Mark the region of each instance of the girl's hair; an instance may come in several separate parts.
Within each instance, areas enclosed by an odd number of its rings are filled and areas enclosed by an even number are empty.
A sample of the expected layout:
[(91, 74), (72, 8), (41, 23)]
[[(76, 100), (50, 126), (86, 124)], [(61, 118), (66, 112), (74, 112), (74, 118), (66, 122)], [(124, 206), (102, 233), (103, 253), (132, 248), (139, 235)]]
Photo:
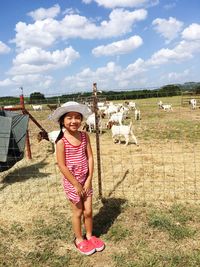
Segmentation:
[[(63, 129), (64, 125), (64, 119), (67, 113), (63, 114), (60, 118), (58, 122), (59, 122), (60, 128), (60, 133), (59, 133), (55, 142), (56, 144), (61, 138), (62, 140), (62, 138), (64, 135)], [(84, 115), (80, 114), (81, 116), (81, 120), (83, 120), (83, 116)]]
[(63, 130), (64, 122), (64, 118), (66, 114), (65, 114), (61, 116), (58, 122), (59, 122), (60, 128), (60, 133), (59, 133), (55, 142), (56, 144), (61, 138), (62, 140), (62, 138), (64, 135)]

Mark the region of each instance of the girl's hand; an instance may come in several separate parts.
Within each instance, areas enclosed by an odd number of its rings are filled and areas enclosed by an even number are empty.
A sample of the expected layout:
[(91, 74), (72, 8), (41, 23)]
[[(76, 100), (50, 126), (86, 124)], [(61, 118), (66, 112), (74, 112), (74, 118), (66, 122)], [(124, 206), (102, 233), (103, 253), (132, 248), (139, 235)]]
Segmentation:
[(76, 191), (79, 196), (83, 196), (84, 192), (84, 190), (81, 184), (79, 183), (78, 183), (74, 186)]
[(86, 194), (92, 189), (92, 183), (90, 179), (87, 179), (83, 187), (85, 195)]

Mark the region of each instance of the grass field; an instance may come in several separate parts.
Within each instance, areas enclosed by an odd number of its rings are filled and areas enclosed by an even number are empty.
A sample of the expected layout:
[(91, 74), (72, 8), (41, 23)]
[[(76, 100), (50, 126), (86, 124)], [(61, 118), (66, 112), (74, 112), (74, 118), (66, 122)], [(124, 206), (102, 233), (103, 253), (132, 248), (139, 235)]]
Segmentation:
[(86, 266), (124, 267), (125, 266), (132, 267), (163, 266), (172, 267), (176, 266), (183, 267), (195, 267), (200, 266), (200, 236), (199, 232), (200, 222), (200, 207), (187, 204), (178, 204), (168, 205), (159, 203), (159, 205), (130, 205), (122, 199), (109, 198), (111, 199), (104, 200), (102, 204), (95, 202), (94, 209), (94, 230), (97, 235), (101, 235), (106, 244), (106, 249), (102, 252), (98, 252), (90, 256), (84, 256), (79, 254), (75, 249), (72, 241), (73, 239), (70, 220), (69, 216), (68, 205), (57, 205), (56, 208), (48, 209), (42, 214), (38, 212), (31, 221), (17, 221), (16, 218), (11, 221), (2, 220), (0, 228), (1, 235), (0, 248), (0, 266), (56, 266), (69, 266), (73, 267)]
[[(130, 113), (126, 123), (132, 120), (134, 132), (139, 142), (139, 147), (131, 142), (128, 146), (113, 144), (110, 131), (106, 129), (100, 138), (101, 164), (101, 177), (103, 200), (98, 199), (99, 191), (97, 169), (95, 167), (94, 180), (94, 233), (100, 236), (106, 242), (106, 249), (89, 257), (80, 255), (74, 247), (71, 225), (71, 213), (69, 204), (63, 193), (59, 172), (55, 160), (55, 155), (51, 153), (51, 144), (46, 141), (39, 143), (35, 140), (39, 130), (31, 121), (29, 129), (32, 155), (32, 160), (24, 159), (7, 172), (1, 173), (0, 193), (0, 204), (1, 208), (0, 221), (0, 266), (36, 266), (56, 266), (95, 266), (116, 267), (125, 266), (132, 267), (161, 266), (172, 267), (176, 266), (181, 267), (200, 266), (200, 236), (198, 230), (200, 226), (200, 210), (199, 206), (200, 194), (200, 144), (199, 140), (200, 132), (200, 109), (192, 110), (188, 107), (182, 107), (180, 97), (162, 98), (163, 103), (173, 103), (173, 112), (165, 112), (157, 107), (158, 98), (135, 100), (141, 111), (141, 121), (134, 121), (134, 112)], [(50, 112), (47, 108), (41, 112), (29, 111), (47, 131), (56, 130), (55, 125), (47, 119)], [(96, 162), (95, 133), (90, 134)]]

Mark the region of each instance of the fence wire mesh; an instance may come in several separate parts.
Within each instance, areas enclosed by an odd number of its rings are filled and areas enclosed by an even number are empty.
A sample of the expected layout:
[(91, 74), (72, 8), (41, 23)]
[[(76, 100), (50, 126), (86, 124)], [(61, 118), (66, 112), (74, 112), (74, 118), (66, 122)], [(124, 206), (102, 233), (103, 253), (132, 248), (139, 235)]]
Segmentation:
[[(172, 103), (173, 111), (165, 111), (157, 106), (158, 99), (154, 98), (136, 100), (136, 106), (141, 110), (141, 120), (135, 120), (134, 109), (128, 112), (127, 117), (123, 123), (128, 125), (132, 121), (133, 127), (133, 131), (138, 141), (138, 147), (134, 142), (131, 137), (126, 147), (124, 140), (119, 144), (113, 142), (111, 134), (111, 130), (106, 128), (108, 117), (103, 118), (103, 132), (100, 136), (100, 150), (102, 194), (103, 198), (115, 197), (125, 199), (131, 202), (172, 201), (196, 202), (200, 200), (200, 143), (199, 139), (200, 133), (200, 108), (192, 110), (189, 105), (182, 106), (180, 97), (162, 98), (162, 102)], [(14, 205), (16, 209), (25, 205), (29, 205), (31, 209), (38, 205), (45, 207), (45, 205), (53, 205), (65, 201), (65, 198), (61, 182), (61, 175), (57, 166), (55, 154), (51, 142), (44, 140), (38, 142), (37, 135), (40, 130), (34, 122), (30, 120), (28, 128), (30, 140), (32, 160), (25, 157), (9, 169), (0, 173), (0, 177), (1, 181), (0, 186), (0, 202), (1, 210), (8, 209)], [(31, 114), (42, 126), (48, 132), (58, 129), (57, 125), (50, 120), (48, 118), (52, 111), (44, 104), (42, 110), (34, 111), (30, 105), (26, 107)], [(90, 135), (95, 161), (95, 168), (93, 181), (94, 193), (94, 197), (98, 198), (98, 183), (97, 162), (95, 133), (93, 131)], [(123, 104), (123, 100), (117, 103)]]

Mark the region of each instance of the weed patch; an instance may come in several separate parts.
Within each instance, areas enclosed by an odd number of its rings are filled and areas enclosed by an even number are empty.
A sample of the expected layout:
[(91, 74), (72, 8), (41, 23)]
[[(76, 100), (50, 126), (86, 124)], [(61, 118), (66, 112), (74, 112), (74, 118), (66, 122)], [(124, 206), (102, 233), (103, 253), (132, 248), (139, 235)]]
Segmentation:
[(183, 239), (189, 237), (193, 237), (197, 231), (187, 224), (192, 219), (190, 215), (185, 212), (183, 207), (174, 205), (170, 210), (164, 212), (159, 210), (155, 210), (150, 212), (148, 219), (148, 226), (156, 228), (162, 231), (166, 231), (172, 239), (176, 240)]

